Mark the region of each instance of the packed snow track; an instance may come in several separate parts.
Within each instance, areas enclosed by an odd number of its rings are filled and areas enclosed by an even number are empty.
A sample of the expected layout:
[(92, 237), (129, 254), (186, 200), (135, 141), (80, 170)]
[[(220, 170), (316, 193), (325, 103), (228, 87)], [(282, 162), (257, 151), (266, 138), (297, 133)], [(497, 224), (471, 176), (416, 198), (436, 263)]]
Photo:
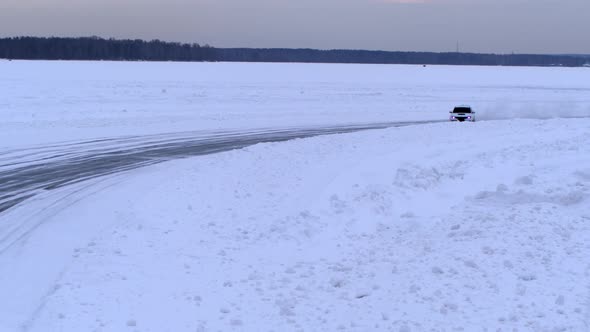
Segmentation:
[(0, 152), (0, 213), (1, 213), (39, 193), (97, 177), (108, 175), (162, 162), (173, 159), (208, 154), (236, 149), (263, 142), (275, 142), (321, 135), (343, 133), (372, 129), (378, 129), (430, 123), (438, 121), (419, 121), (415, 122), (394, 122), (324, 127), (288, 128), (284, 129), (249, 131), (190, 132), (105, 139), (61, 144)]

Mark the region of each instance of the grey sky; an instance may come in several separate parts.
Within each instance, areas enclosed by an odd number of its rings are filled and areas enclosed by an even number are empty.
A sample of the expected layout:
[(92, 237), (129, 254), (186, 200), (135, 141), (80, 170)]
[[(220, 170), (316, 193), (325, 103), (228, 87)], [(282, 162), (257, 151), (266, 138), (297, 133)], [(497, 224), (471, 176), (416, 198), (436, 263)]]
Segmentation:
[(590, 53), (590, 0), (322, 0), (4, 0), (0, 0), (0, 35), (5, 36), (29, 35), (42, 36), (84, 36), (95, 35), (104, 37), (158, 39), (174, 41), (206, 43), (221, 47), (289, 47), (401, 50), (432, 51), (454, 51), (458, 40), (461, 51), (484, 52), (549, 53)]

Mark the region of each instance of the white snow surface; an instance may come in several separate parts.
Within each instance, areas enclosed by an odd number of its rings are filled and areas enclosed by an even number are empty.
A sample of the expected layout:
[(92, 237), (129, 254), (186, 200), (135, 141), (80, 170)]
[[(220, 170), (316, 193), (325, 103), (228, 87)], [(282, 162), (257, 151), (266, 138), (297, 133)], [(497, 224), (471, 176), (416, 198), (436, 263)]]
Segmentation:
[(36, 230), (0, 255), (0, 286), (2, 290), (0, 325), (4, 330), (49, 331), (211, 331), (223, 330), (264, 331), (380, 331), (479, 330), (588, 331), (590, 287), (590, 120), (555, 119), (478, 122), (474, 124), (442, 123), (256, 145), (246, 149), (161, 164), (55, 195), (17, 208), (2, 217), (2, 222), (40, 222)]
[[(239, 150), (167, 162), (46, 192), (0, 215), (0, 331), (569, 331), (590, 331), (590, 120), (587, 116), (590, 84), (585, 69), (236, 64), (57, 63), (0, 61), (4, 100), (0, 100), (2, 148), (58, 141), (199, 129), (234, 128), (446, 118), (449, 107), (465, 101), (481, 112), (478, 123), (438, 123), (260, 144)], [(204, 95), (190, 96), (200, 86)]]
[(138, 62), (81, 62), (12, 61), (0, 60), (0, 148), (95, 138), (154, 134), (196, 130), (241, 129), (311, 125), (326, 125), (391, 121), (446, 119), (450, 110), (458, 104), (470, 104), (478, 114), (478, 119), (590, 116), (590, 82), (587, 68), (480, 67), (329, 64), (212, 63)]

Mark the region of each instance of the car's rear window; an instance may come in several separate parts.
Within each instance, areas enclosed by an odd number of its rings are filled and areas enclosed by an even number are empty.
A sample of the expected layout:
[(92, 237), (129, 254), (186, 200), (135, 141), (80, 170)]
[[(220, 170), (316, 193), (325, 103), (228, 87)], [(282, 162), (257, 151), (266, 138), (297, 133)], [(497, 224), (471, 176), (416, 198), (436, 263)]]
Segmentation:
[(471, 113), (471, 108), (467, 107), (456, 107), (455, 109), (454, 107), (453, 113)]

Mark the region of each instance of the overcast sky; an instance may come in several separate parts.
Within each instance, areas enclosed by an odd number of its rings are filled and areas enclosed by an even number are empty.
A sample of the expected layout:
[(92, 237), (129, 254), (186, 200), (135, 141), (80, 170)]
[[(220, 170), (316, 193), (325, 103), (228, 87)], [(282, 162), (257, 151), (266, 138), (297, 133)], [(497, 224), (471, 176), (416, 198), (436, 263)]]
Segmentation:
[(158, 39), (173, 41), (206, 43), (217, 47), (287, 47), (291, 48), (408, 50), (421, 51), (454, 51), (458, 42), (461, 51), (505, 53), (590, 53), (590, 0), (304, 0), (0, 0), (0, 36), (32, 35), (37, 36), (92, 36), (127, 38)]

